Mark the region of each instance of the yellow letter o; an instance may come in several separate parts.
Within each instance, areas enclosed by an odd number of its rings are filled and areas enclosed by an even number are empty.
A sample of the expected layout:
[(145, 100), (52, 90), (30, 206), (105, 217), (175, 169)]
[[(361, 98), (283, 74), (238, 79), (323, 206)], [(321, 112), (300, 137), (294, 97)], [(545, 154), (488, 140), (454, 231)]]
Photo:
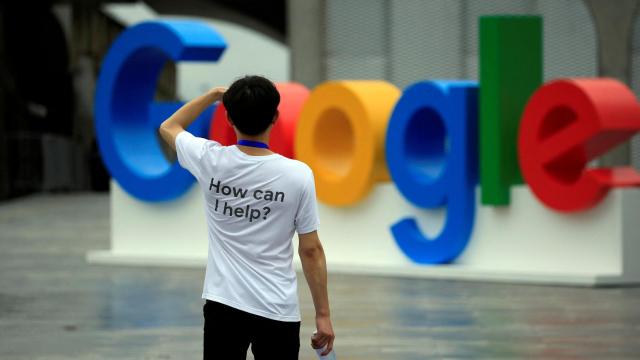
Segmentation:
[(376, 181), (390, 181), (385, 159), (384, 143), (388, 121), (394, 106), (400, 95), (400, 90), (390, 83), (383, 81), (357, 81), (332, 81), (323, 83), (313, 90), (302, 109), (296, 130), (295, 151), (296, 158), (308, 164), (314, 171), (318, 198), (323, 202), (331, 205), (342, 206), (354, 204), (362, 200), (369, 192)]

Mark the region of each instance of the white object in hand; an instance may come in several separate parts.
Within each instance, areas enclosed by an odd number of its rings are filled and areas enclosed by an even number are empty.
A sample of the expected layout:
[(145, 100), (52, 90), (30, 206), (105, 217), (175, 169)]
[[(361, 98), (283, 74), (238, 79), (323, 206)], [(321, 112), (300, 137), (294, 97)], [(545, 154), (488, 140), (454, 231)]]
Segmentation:
[[(333, 348), (327, 355), (323, 356), (321, 355), (324, 351), (326, 349), (326, 345), (325, 347), (317, 349), (314, 348), (315, 351), (318, 357), (318, 359), (323, 360), (336, 360), (335, 350), (334, 352)], [(317, 332), (317, 330), (313, 332), (313, 336), (315, 336)]]
[(332, 351), (328, 354), (324, 356), (321, 355), (323, 352), (325, 348), (320, 348), (322, 349), (313, 349), (315, 350), (319, 360), (336, 360), (336, 356), (334, 350), (330, 350)]

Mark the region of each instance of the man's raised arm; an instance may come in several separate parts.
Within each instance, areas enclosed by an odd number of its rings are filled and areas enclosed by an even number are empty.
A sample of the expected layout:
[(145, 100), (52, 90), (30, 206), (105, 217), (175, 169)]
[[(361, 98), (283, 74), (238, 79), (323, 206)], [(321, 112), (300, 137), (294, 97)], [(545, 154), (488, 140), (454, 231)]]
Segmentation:
[(226, 88), (222, 87), (217, 87), (210, 90), (206, 93), (188, 102), (162, 123), (159, 130), (161, 136), (165, 142), (175, 150), (175, 139), (178, 134), (183, 131), (209, 106), (215, 102), (221, 100)]

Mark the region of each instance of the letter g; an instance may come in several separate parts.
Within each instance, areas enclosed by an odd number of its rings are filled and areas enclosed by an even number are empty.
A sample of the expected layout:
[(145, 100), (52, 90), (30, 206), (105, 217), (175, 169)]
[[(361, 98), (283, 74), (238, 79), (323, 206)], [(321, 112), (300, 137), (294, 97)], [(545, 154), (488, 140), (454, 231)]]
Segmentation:
[[(146, 21), (124, 31), (114, 43), (104, 59), (97, 86), (95, 105), (97, 139), (102, 158), (111, 175), (131, 195), (146, 201), (160, 201), (173, 199), (184, 193), (193, 184), (194, 178), (176, 162), (170, 163), (163, 154), (158, 140), (157, 129), (160, 123), (182, 104), (176, 103), (153, 103), (157, 80), (166, 61), (218, 61), (226, 47), (224, 39), (212, 28), (201, 21)], [(211, 109), (199, 117), (189, 129), (195, 136), (206, 136), (211, 115)]]
[(415, 83), (407, 88), (398, 102), (389, 123), (386, 144), (386, 154), (390, 172), (395, 184), (404, 197), (418, 207), (427, 208), (447, 207), (447, 216), (443, 230), (432, 240), (421, 233), (415, 218), (403, 218), (391, 227), (394, 238), (403, 253), (417, 263), (436, 264), (452, 262), (464, 250), (472, 233), (475, 216), (475, 187), (477, 183), (477, 84), (473, 82), (457, 81), (432, 81)]

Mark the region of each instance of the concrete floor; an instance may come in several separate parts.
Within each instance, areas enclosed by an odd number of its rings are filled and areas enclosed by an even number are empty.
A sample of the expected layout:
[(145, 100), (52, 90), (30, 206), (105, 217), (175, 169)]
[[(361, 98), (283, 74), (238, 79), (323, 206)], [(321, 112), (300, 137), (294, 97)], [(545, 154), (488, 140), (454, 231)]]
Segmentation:
[[(86, 264), (85, 255), (88, 250), (107, 249), (109, 233), (108, 195), (83, 194), (77, 195), (34, 196), (0, 204), (0, 359), (201, 359), (201, 290), (204, 269), (116, 267)], [(330, 275), (330, 291), (335, 330), (337, 334), (336, 351), (339, 359), (640, 359), (640, 288), (617, 288), (595, 289), (529, 286), (338, 275)], [(313, 309), (304, 278), (300, 276), (300, 296), (303, 314), (301, 359), (314, 359), (315, 355), (306, 344), (313, 328)]]

